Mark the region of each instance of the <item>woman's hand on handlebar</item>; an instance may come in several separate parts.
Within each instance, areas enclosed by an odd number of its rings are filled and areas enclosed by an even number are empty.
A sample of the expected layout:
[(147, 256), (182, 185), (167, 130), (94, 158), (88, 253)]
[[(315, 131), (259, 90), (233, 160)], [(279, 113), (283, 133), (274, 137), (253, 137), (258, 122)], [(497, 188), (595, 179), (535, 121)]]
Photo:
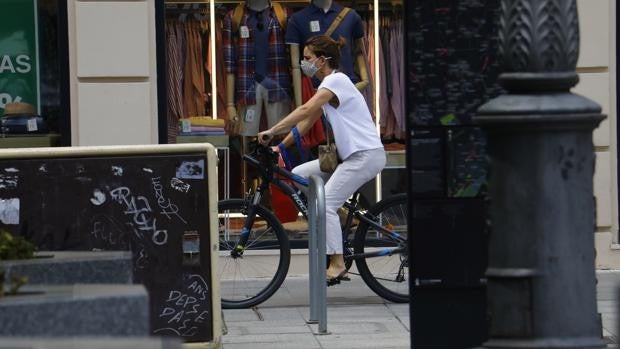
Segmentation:
[(270, 129), (268, 129), (268, 130), (260, 132), (257, 135), (259, 143), (266, 146), (270, 143), (274, 136)]

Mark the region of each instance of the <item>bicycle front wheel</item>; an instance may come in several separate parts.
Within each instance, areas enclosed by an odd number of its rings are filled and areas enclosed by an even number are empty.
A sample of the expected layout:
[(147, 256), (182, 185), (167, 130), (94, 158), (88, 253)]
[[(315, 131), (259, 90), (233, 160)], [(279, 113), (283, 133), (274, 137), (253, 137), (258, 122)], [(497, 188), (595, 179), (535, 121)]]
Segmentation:
[[(408, 281), (409, 263), (407, 246), (408, 234), (407, 216), (408, 204), (406, 194), (400, 194), (385, 199), (377, 203), (369, 212), (375, 218), (378, 227), (361, 222), (356, 231), (354, 244), (355, 254), (365, 256), (355, 258), (357, 267), (361, 277), (370, 288), (381, 297), (393, 302), (404, 303), (409, 301), (409, 285)], [(391, 236), (378, 228), (381, 227), (393, 233)]]
[(256, 210), (245, 246), (238, 246), (239, 239), (243, 233), (246, 220), (250, 218), (247, 214), (248, 202), (242, 199), (221, 200), (218, 204), (219, 236), (219, 273), (222, 307), (230, 309), (248, 308), (260, 304), (269, 298), (279, 289), (287, 274), (290, 262), (290, 248), (287, 236), (280, 222), (271, 212), (261, 205), (256, 206)]

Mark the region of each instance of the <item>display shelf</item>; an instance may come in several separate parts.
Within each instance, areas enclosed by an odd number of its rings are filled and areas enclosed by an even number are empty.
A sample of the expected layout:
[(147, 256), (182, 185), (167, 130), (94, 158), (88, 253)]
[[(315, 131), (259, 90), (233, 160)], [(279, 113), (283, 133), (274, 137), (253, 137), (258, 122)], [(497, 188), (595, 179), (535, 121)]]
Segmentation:
[(38, 134), (34, 135), (22, 134), (10, 134), (0, 135), (0, 148), (18, 148), (41, 147), (50, 147), (57, 146), (60, 140), (60, 134), (51, 133), (49, 134)]
[(405, 150), (393, 150), (389, 151), (386, 151), (386, 153), (387, 159), (385, 168), (387, 169), (391, 169), (406, 168), (406, 163)]
[(229, 135), (209, 136), (193, 136), (189, 135), (187, 136), (177, 136), (176, 140), (178, 144), (179, 143), (210, 143), (217, 147), (229, 147)]

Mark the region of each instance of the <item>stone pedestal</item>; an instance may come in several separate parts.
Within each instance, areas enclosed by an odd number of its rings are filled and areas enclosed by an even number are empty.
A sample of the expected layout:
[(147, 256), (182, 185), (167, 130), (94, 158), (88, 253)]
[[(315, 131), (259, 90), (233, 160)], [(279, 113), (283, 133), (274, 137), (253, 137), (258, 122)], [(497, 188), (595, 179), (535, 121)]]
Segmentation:
[(35, 253), (35, 259), (0, 261), (0, 268), (5, 270), (5, 279), (7, 283), (12, 275), (21, 276), (26, 276), (29, 284), (41, 284), (108, 283), (131, 284), (133, 280), (132, 254), (128, 251), (102, 251), (98, 252), (84, 251), (45, 251)]
[(0, 298), (0, 336), (33, 337), (99, 336), (146, 336), (150, 335), (149, 326), (149, 302), (147, 293), (142, 285), (79, 284), (71, 286), (31, 285), (22, 287), (19, 294)]

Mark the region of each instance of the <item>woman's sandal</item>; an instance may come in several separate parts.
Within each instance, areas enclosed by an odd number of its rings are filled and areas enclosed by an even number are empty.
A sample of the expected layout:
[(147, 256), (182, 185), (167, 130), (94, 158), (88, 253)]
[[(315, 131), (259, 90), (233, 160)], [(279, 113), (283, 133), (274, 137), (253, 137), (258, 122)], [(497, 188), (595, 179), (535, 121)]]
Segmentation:
[(328, 277), (326, 278), (326, 282), (328, 287), (331, 286), (338, 284), (342, 281), (350, 281), (350, 277), (346, 274), (348, 274), (348, 270), (344, 269), (338, 276), (332, 277)]

